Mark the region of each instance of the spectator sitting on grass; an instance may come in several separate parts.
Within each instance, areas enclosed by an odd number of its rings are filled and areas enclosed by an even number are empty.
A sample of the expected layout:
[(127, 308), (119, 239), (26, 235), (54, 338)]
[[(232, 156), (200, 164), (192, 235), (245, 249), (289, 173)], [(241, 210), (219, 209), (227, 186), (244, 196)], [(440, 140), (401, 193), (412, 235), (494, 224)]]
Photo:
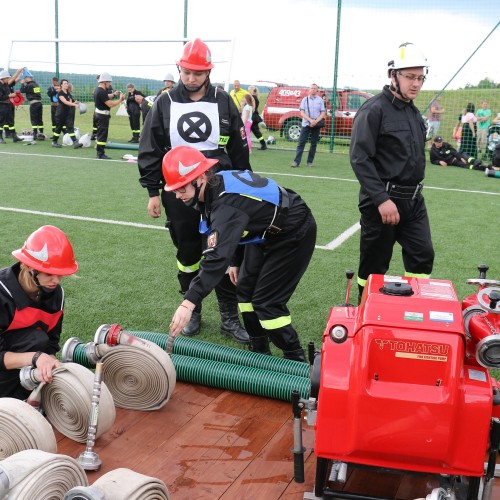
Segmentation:
[(476, 170), (480, 170), (484, 171), (486, 167), (482, 164), (481, 160), (472, 157), (463, 152), (459, 152), (448, 143), (443, 141), (442, 136), (438, 136), (433, 139), (433, 142), (430, 152), (430, 160), (432, 164), (444, 166), (452, 166)]

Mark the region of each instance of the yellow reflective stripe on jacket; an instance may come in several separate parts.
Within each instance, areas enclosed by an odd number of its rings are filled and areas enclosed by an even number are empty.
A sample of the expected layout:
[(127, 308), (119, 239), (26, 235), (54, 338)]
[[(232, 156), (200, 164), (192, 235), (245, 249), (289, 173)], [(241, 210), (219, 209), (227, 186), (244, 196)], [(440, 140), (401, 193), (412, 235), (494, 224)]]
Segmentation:
[(263, 328), (267, 330), (271, 330), (280, 328), (291, 324), (291, 316), (284, 316), (282, 317), (277, 318), (270, 320), (260, 320), (260, 323)]
[(33, 93), (41, 93), (40, 88), (41, 87), (37, 87), (33, 88)]
[(358, 285), (363, 287), (367, 286), (366, 285), (367, 280), (363, 279), (358, 276), (357, 281)]
[(244, 194), (240, 193), (241, 196), (246, 197), (252, 199), (256, 201), (262, 202), (263, 200), (260, 198), (255, 197), (247, 194)]
[(185, 266), (178, 261), (177, 260), (177, 265), (178, 269), (182, 272), (188, 273), (192, 273), (197, 271), (199, 270), (200, 262), (200, 261), (190, 266)]
[(243, 313), (249, 312), (253, 312), (254, 310), (252, 303), (238, 303), (238, 307), (240, 312)]
[(229, 136), (220, 136), (219, 139), (219, 146), (225, 146), (227, 145), (229, 140)]

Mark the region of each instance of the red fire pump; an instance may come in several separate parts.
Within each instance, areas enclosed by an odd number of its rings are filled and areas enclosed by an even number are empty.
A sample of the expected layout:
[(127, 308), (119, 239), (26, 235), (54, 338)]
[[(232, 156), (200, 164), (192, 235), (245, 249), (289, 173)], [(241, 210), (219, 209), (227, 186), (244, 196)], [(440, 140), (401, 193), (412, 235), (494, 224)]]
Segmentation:
[[(320, 351), (309, 351), (312, 364), (310, 400), (303, 400), (293, 393), (295, 481), (303, 482), (303, 451), (301, 433), (301, 410), (307, 409), (307, 422), (315, 427), (315, 453), (317, 460), (315, 497), (370, 499), (387, 498), (342, 491), (349, 469), (388, 470), (400, 474), (435, 474), (439, 485), (426, 498), (460, 500), (491, 499), (500, 437), (500, 395), (496, 380), (490, 377), (488, 368), (500, 368), (500, 281), (486, 279), (487, 265), (481, 265), (479, 278), (466, 281), (478, 286), (478, 291), (460, 302), (451, 282), (442, 280), (378, 275), (369, 276), (359, 307), (349, 305), (349, 293), (353, 272), (347, 271), (348, 287), (345, 304), (331, 308)], [(425, 499), (427, 492), (418, 495)]]

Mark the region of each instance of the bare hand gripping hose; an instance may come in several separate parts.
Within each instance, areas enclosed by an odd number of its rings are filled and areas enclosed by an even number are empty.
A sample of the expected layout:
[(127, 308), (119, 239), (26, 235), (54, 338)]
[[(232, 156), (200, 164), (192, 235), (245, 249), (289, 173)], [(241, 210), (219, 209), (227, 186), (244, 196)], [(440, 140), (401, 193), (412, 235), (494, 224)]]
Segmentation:
[[(28, 400), (34, 405), (39, 398), (45, 412), (47, 420), (60, 432), (67, 437), (77, 442), (86, 443), (94, 382), (94, 374), (88, 369), (75, 363), (64, 363), (62, 366), (53, 370), (53, 381), (49, 384), (40, 383), (33, 391)], [(116, 413), (112, 395), (106, 385), (102, 383), (100, 398), (99, 426), (97, 430), (96, 438), (108, 431), (115, 421)], [(34, 369), (31, 374), (31, 379), (39, 381), (38, 370)]]
[(0, 461), (0, 498), (20, 500), (50, 500), (62, 498), (67, 491), (76, 486), (87, 486), (88, 482), (85, 472), (75, 459), (65, 455), (48, 453), (40, 450), (24, 450)]
[(27, 403), (17, 399), (5, 397), (0, 399), (0, 461), (18, 452), (28, 449), (37, 449), (52, 453), (56, 453), (57, 447), (54, 431), (48, 421), (37, 411)]
[(89, 487), (76, 487), (71, 490), (64, 496), (64, 500), (99, 500), (103, 499), (108, 500), (168, 500), (170, 499), (168, 490), (164, 482), (158, 479), (140, 474), (129, 469), (120, 468), (111, 471), (102, 476)]

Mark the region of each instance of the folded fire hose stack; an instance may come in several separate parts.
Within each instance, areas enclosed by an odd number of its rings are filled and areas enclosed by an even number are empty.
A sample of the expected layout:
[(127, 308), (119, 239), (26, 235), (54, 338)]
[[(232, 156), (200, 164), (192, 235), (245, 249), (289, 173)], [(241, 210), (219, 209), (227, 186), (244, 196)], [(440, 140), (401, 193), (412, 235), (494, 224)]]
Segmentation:
[[(37, 369), (26, 367), (21, 370), (21, 382), (24, 387), (32, 392), (27, 401), (32, 406), (37, 407), (41, 405), (50, 424), (65, 436), (75, 441), (85, 443), (87, 439), (89, 417), (91, 412), (94, 381), (94, 374), (88, 369), (78, 364), (72, 363), (65, 363), (64, 365), (53, 370), (53, 379), (50, 384), (40, 383)], [(100, 397), (99, 414), (99, 423), (96, 438), (108, 431), (115, 421), (116, 413), (112, 395), (106, 385), (102, 384)]]
[[(292, 391), (297, 390), (302, 398), (308, 398), (310, 386), (309, 365), (305, 363), (228, 347), (179, 336), (175, 340), (170, 358), (175, 368), (176, 378), (182, 381), (283, 400), (289, 402)], [(159, 346), (162, 350), (166, 349), (169, 338), (167, 334), (132, 331), (124, 332), (119, 325), (102, 325), (97, 331), (93, 342), (83, 344), (81, 340), (75, 337), (69, 339), (63, 347), (62, 358), (64, 362), (70, 361), (92, 368), (99, 358), (95, 352), (100, 352), (102, 343), (113, 344), (107, 337), (120, 336), (126, 345), (130, 342), (140, 344), (145, 339)], [(106, 382), (111, 386), (111, 381), (106, 378)], [(105, 363), (105, 373), (109, 372)]]
[(36, 449), (51, 453), (55, 453), (57, 449), (56, 437), (52, 428), (48, 421), (34, 408), (25, 402), (17, 399), (5, 397), (0, 399), (0, 460), (3, 460), (12, 455), (21, 451), (29, 449)]
[(63, 498), (64, 494), (76, 486), (82, 485), (87, 486), (88, 480), (84, 470), (76, 460), (66, 455), (54, 454), (39, 450), (31, 449), (21, 451), (0, 462), (0, 498), (20, 500), (51, 500), (55, 498)]
[(111, 471), (104, 475), (94, 482), (92, 486), (84, 487), (76, 487), (72, 489), (64, 496), (64, 500), (169, 500), (169, 492), (164, 482), (156, 478), (146, 476), (125, 468), (120, 468)]

